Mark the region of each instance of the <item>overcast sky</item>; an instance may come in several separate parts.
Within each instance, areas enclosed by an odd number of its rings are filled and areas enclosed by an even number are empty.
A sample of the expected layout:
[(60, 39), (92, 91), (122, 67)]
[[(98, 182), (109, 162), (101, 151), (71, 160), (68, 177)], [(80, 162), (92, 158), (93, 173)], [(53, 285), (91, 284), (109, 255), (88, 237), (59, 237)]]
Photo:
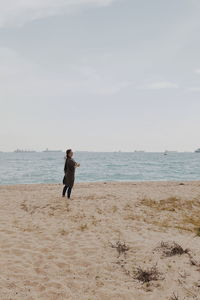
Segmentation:
[(0, 150), (9, 151), (19, 148), (42, 150), (47, 147), (51, 149), (64, 149), (71, 147), (75, 150), (86, 150), (109, 151), (118, 150), (131, 151), (135, 150), (160, 151), (166, 150), (193, 151), (200, 146), (200, 41), (199, 37), (200, 27), (200, 0), (55, 0), (0, 0)]

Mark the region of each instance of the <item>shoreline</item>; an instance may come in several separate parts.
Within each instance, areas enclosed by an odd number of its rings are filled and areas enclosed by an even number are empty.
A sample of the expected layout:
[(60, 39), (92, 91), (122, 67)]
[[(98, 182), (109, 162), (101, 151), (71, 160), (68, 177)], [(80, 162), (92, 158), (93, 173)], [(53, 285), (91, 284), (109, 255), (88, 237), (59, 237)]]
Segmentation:
[[(144, 183), (148, 184), (153, 183), (151, 184), (167, 183), (171, 184), (178, 183), (188, 184), (193, 183), (200, 183), (200, 179), (198, 180), (151, 180), (145, 181), (147, 180), (141, 181), (130, 181), (122, 180), (116, 181), (118, 180), (112, 181), (75, 181), (74, 187), (75, 186), (76, 186), (84, 184), (107, 184), (146, 184)], [(62, 185), (63, 187), (63, 184), (58, 182), (59, 183), (44, 183), (40, 182), (42, 183), (25, 183), (7, 184), (0, 184), (0, 188), (3, 187), (23, 186), (29, 186), (27, 185), (34, 186), (47, 185), (52, 186), (57, 185), (55, 186)]]

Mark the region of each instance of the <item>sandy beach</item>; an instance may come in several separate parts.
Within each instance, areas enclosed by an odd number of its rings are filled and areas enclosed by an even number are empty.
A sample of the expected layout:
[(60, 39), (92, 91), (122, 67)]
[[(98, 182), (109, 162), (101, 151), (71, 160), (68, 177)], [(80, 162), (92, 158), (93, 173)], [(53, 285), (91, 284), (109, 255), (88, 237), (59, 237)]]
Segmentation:
[(0, 230), (1, 234), (0, 243), (0, 300), (7, 300), (40, 300), (59, 300), (63, 299), (76, 300), (119, 300), (200, 299), (200, 182), (161, 182), (127, 183), (84, 183), (76, 184), (71, 201), (60, 197), (62, 185), (34, 185), (0, 186)]

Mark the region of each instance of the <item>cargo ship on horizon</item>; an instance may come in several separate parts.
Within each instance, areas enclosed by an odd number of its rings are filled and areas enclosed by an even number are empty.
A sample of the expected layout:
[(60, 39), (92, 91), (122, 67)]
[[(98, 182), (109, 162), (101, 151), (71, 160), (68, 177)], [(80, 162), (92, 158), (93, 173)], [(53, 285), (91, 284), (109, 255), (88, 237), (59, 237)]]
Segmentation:
[(36, 151), (32, 150), (21, 149), (17, 149), (13, 152), (16, 153), (36, 153)]
[(199, 148), (194, 152), (196, 153), (200, 153), (200, 148)]
[(46, 153), (53, 152), (64, 152), (61, 150), (50, 150), (47, 148), (42, 152), (48, 152)]

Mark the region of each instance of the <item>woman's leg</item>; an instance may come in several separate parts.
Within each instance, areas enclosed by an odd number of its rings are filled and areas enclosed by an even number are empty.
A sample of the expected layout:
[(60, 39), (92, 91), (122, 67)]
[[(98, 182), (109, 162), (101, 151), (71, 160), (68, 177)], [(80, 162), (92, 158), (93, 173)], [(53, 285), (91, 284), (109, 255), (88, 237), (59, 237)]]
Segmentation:
[(70, 199), (72, 188), (70, 187), (68, 187), (67, 193), (68, 199)]
[(62, 197), (63, 196), (64, 198), (68, 187), (65, 185), (63, 189)]

